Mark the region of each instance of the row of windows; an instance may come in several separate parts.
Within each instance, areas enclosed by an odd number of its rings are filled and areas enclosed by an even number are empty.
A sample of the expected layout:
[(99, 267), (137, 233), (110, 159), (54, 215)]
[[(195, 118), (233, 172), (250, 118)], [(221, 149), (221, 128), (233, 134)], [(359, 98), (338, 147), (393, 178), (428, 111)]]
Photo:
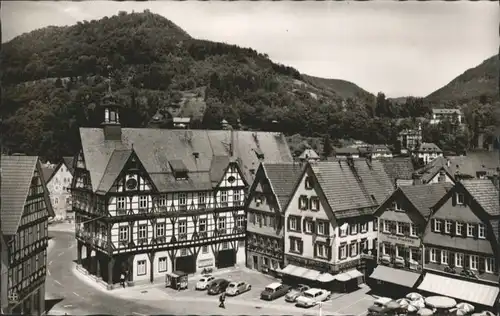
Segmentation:
[[(116, 205), (118, 210), (123, 210), (128, 209), (127, 205), (127, 201), (128, 197), (116, 197)], [(149, 207), (149, 195), (139, 195), (139, 208), (144, 209)], [(177, 201), (180, 206), (187, 206), (188, 202), (188, 198), (186, 193), (179, 193)], [(198, 195), (198, 205), (202, 205), (206, 204), (208, 194), (204, 192), (200, 192)], [(167, 206), (167, 199), (165, 195), (163, 195), (158, 198), (157, 203), (159, 207), (163, 207)], [(220, 203), (228, 203), (228, 191), (220, 191)], [(234, 191), (233, 196), (233, 201), (241, 203), (241, 191)]]
[(411, 247), (407, 247), (402, 245), (393, 245), (385, 243), (381, 243), (381, 249), (382, 255), (387, 256), (395, 256), (396, 258), (405, 259), (411, 262), (416, 262), (418, 263), (421, 259), (421, 252), (420, 248)]
[(8, 275), (9, 281), (9, 286), (13, 287), (23, 281), (29, 280), (29, 276), (34, 273), (39, 269), (46, 265), (46, 258), (47, 254), (45, 250), (34, 255), (33, 255), (22, 263), (8, 270)]
[(314, 221), (310, 219), (305, 218), (303, 222), (304, 227), (302, 229), (301, 226), (302, 218), (299, 216), (288, 216), (288, 228), (290, 231), (299, 232), (303, 231), (307, 233), (315, 233), (319, 235), (329, 236), (329, 222), (325, 221)]
[(307, 196), (303, 195), (299, 197), (298, 202), (299, 209), (304, 210), (310, 209), (310, 210), (314, 211), (318, 211), (320, 207), (319, 208), (320, 203), (319, 202), (319, 198), (314, 196), (309, 198)]
[(432, 248), (429, 251), (429, 262), (449, 265), (453, 265), (460, 268), (468, 268), (474, 271), (480, 270), (485, 272), (492, 273), (496, 271), (495, 259), (491, 257), (482, 257), (475, 255), (466, 255), (463, 253), (453, 252)]
[(29, 228), (19, 230), (15, 237), (14, 243), (11, 244), (11, 254), (16, 250), (21, 250), (25, 247), (30, 245), (34, 243), (42, 238), (47, 237), (48, 230), (47, 228), (48, 222), (41, 222), (36, 225), (28, 227)]
[[(338, 248), (338, 255), (340, 261), (348, 258), (346, 257), (355, 257), (362, 253), (365, 249), (369, 249), (369, 239), (364, 239), (360, 241), (354, 241), (349, 244), (345, 243), (341, 244)], [(332, 247), (325, 243), (319, 242), (314, 243), (314, 257), (325, 259), (330, 259), (332, 252)], [(292, 253), (303, 254), (303, 243), (302, 239), (294, 237), (289, 237), (290, 245), (289, 251)], [(372, 242), (372, 248), (376, 249), (377, 245), (377, 241), (375, 238)]]
[[(127, 224), (127, 226), (119, 226), (119, 241), (128, 241), (129, 239), (130, 228)], [(138, 240), (147, 239), (148, 225), (146, 224), (144, 225), (139, 225), (137, 229), (138, 235)], [(183, 235), (187, 234), (187, 220), (179, 220), (177, 227), (177, 232), (179, 235)], [(156, 237), (164, 237), (166, 234), (166, 223), (156, 223)], [(207, 232), (207, 219), (199, 219), (198, 224), (198, 232)], [(226, 230), (226, 217), (219, 217), (217, 220), (217, 230)], [(244, 215), (239, 215), (236, 220), (236, 227), (242, 230), (245, 226), (245, 220)]]
[(259, 226), (263, 226), (270, 227), (274, 229), (278, 226), (279, 226), (280, 220), (280, 216), (265, 214), (256, 213), (248, 212), (249, 223), (254, 224), (258, 224)]
[(447, 220), (433, 219), (433, 231), (447, 234), (468, 237), (476, 237), (482, 239), (486, 239), (486, 228), (484, 224), (479, 224), (465, 223)]
[(418, 237), (419, 233), (419, 229), (417, 225), (409, 223), (404, 222), (400, 222), (385, 220), (382, 221), (383, 225), (382, 229), (384, 233), (392, 233), (398, 235), (416, 237)]

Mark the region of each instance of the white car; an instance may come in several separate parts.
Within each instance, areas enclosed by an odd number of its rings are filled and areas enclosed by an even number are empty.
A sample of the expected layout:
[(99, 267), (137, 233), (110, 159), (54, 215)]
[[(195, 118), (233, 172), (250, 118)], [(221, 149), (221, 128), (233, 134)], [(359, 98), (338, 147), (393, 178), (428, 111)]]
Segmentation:
[(311, 307), (316, 305), (320, 302), (324, 301), (329, 300), (331, 296), (331, 292), (323, 289), (322, 289), (313, 288), (306, 291), (300, 296), (296, 299), (297, 305), (296, 303), (297, 306), (306, 307)]
[(206, 290), (209, 286), (209, 285), (215, 278), (214, 276), (208, 275), (203, 275), (201, 279), (196, 283), (196, 290)]
[(225, 291), (227, 295), (231, 296), (235, 296), (248, 291), (251, 290), (251, 285), (246, 282), (230, 282), (228, 286)]

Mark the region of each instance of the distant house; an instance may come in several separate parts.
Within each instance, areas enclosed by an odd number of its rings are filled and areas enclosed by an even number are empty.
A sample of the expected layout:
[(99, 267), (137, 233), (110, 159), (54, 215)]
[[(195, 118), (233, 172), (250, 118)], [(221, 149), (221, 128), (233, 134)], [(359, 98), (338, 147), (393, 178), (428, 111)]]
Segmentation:
[(63, 157), (63, 160), (54, 168), (42, 167), (43, 177), (49, 193), (51, 204), (57, 219), (75, 218), (72, 211), (72, 201), (71, 194), (69, 190), (73, 179), (73, 157)]
[(299, 160), (304, 162), (307, 161), (311, 161), (311, 162), (320, 160), (320, 156), (312, 149), (305, 149), (299, 157), (298, 156)]
[(341, 148), (334, 148), (334, 153), (336, 158), (348, 158), (346, 157), (355, 158), (359, 158), (360, 156), (360, 152), (358, 148), (348, 147), (345, 147)]
[(173, 127), (176, 128), (181, 128), (188, 129), (190, 125), (191, 119), (192, 118), (186, 117), (174, 117), (173, 120)]
[(422, 131), (420, 123), (417, 129), (406, 129), (401, 131), (398, 136), (398, 141), (400, 142), (401, 146), (401, 152), (403, 153), (407, 153), (410, 151), (414, 150), (422, 141)]
[(414, 166), (411, 157), (396, 157), (392, 158), (379, 158), (386, 172), (394, 183), (395, 187), (405, 186), (409, 185), (413, 185), (413, 180)]
[(432, 109), (432, 117), (430, 121), (430, 124), (437, 124), (445, 120), (454, 121), (459, 122), (457, 123), (462, 124), (466, 121), (464, 121), (464, 116), (461, 110), (459, 109)]
[(389, 158), (393, 157), (392, 151), (386, 146), (388, 145), (379, 144), (375, 144), (370, 147), (371, 157), (375, 159), (383, 157), (385, 158)]
[(486, 179), (494, 176), (497, 172), (497, 168), (500, 167), (499, 153), (486, 151), (477, 151), (475, 152), (468, 152), (466, 156), (446, 157), (439, 157), (435, 159), (430, 163), (422, 168), (415, 171), (423, 184), (439, 182), (440, 179), (450, 183), (460, 179)]
[(432, 143), (421, 143), (419, 147), (413, 153), (420, 162), (424, 164), (428, 164), (429, 163), (433, 160), (438, 157), (442, 157), (443, 156), (443, 152), (436, 144)]

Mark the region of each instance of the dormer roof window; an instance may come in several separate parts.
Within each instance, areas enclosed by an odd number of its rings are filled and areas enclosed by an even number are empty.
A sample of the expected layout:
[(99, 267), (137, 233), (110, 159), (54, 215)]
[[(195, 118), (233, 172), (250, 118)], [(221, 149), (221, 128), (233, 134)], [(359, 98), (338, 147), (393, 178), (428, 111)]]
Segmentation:
[(171, 160), (170, 162), (169, 160), (170, 167), (174, 176), (176, 180), (184, 180), (188, 179), (188, 170), (182, 160)]

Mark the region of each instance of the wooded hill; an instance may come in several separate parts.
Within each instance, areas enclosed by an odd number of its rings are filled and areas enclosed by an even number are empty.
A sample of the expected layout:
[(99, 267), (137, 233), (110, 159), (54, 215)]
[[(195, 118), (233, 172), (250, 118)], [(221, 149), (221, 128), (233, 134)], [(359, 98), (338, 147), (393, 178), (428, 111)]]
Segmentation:
[(88, 22), (84, 21), (68, 27), (46, 27), (17, 37), (2, 46), (2, 104), (0, 114), (3, 119), (1, 129), (4, 145), (12, 152), (35, 154), (51, 159), (73, 154), (78, 148), (79, 141), (78, 128), (82, 126), (99, 126), (102, 120), (99, 103), (107, 88), (108, 66), (112, 66), (112, 89), (125, 107), (121, 115), (122, 125), (129, 127), (145, 127), (156, 112), (166, 109), (179, 115), (193, 116), (194, 128), (219, 129), (221, 120), (225, 119), (234, 125), (238, 119), (249, 129), (282, 131), (288, 135), (300, 134), (306, 137), (354, 138), (373, 143), (394, 143), (398, 130), (411, 123), (400, 125), (395, 124), (397, 118), (429, 115), (429, 107), (422, 99), (408, 98), (403, 104), (391, 104), (381, 95), (376, 97), (352, 83), (341, 80), (317, 78), (302, 74), (296, 69), (273, 62), (267, 56), (252, 49), (227, 44), (195, 39), (166, 18), (147, 11), (140, 13), (120, 13), (116, 16)]

